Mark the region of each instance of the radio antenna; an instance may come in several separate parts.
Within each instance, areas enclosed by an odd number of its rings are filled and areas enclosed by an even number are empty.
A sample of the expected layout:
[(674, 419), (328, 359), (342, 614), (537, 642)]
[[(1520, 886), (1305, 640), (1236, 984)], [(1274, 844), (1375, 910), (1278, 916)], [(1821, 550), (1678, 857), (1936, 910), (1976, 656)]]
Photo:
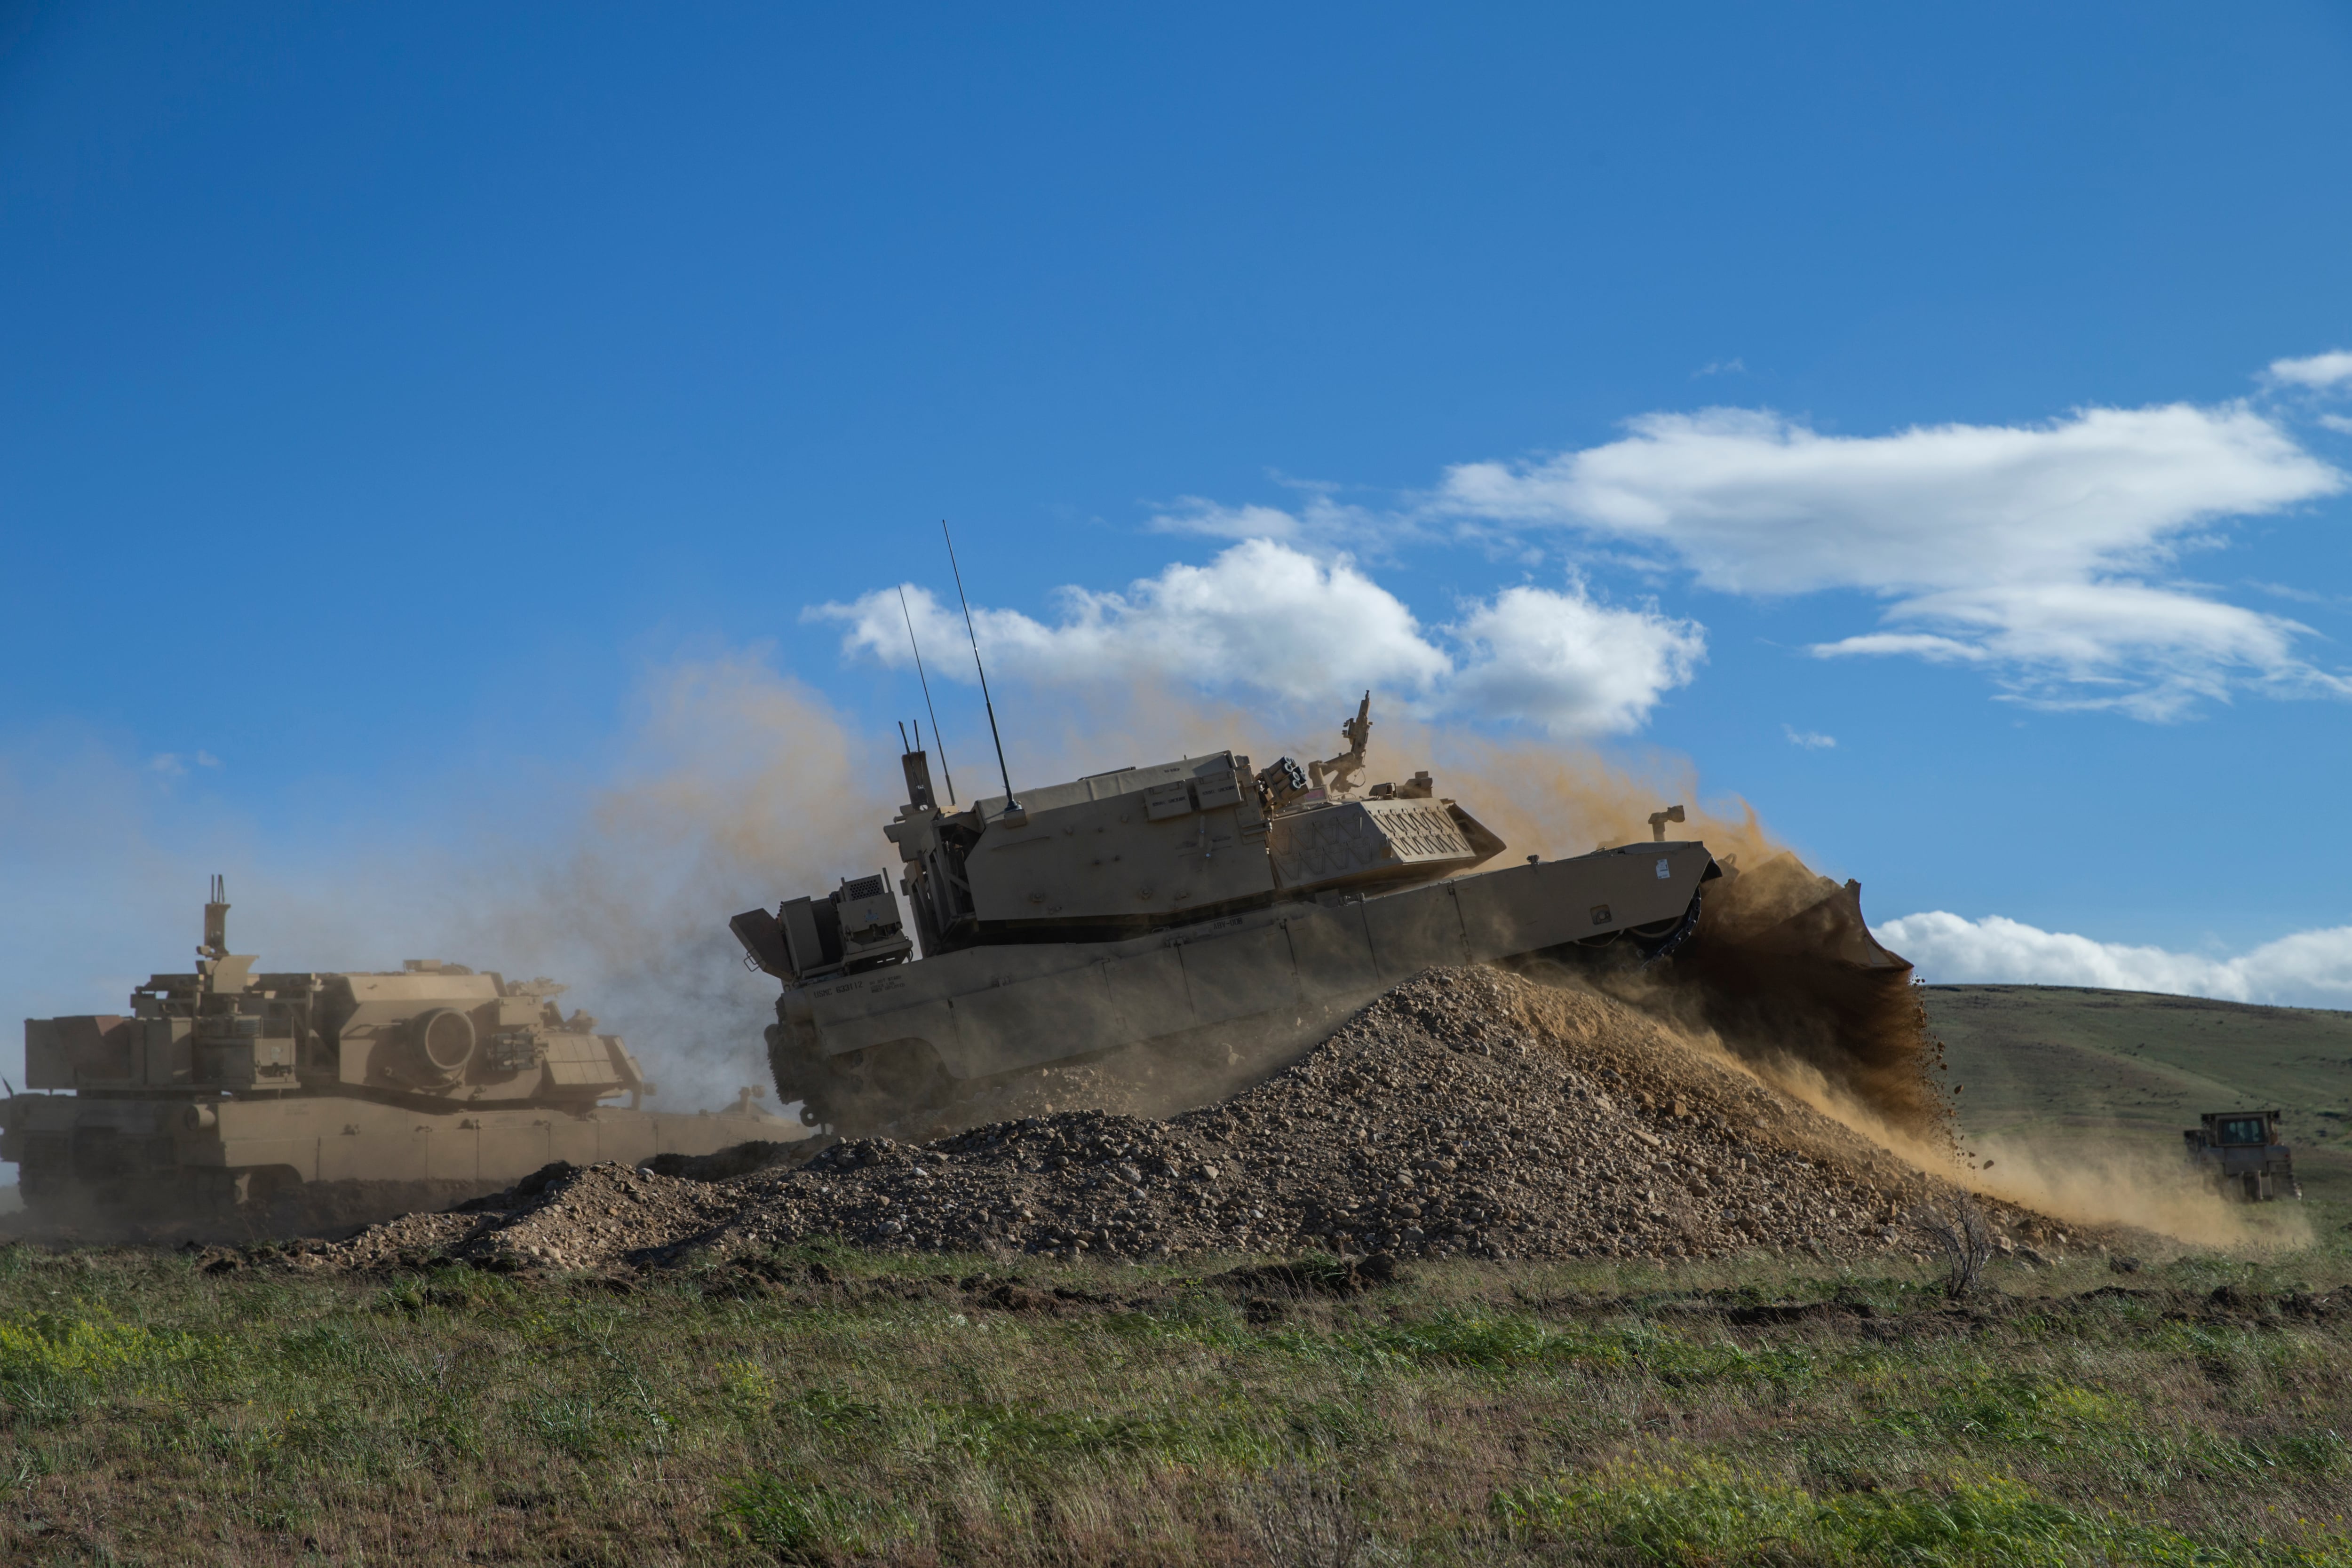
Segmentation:
[[(920, 659), (919, 643), (913, 628), (903, 585), (898, 590), (906, 623), (928, 710), (934, 721), (934, 742), (941, 751), (941, 766), (952, 806), (957, 804), (950, 768), (945, 757), (943, 741), (928, 686), (927, 675)], [(918, 725), (918, 746), (919, 749), (919, 728)]]
[(947, 522), (942, 519), (942, 529), (958, 590), (983, 695), (983, 699), (1006, 792), (1006, 815), (1021, 813), (1024, 810), (1013, 792), (1002, 746), (1001, 734), (994, 716), (966, 594), (961, 578)]

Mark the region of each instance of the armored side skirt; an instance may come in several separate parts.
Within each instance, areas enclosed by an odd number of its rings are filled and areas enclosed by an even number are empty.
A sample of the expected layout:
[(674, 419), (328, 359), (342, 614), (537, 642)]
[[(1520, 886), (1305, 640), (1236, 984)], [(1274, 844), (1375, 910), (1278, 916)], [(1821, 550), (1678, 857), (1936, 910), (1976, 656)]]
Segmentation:
[(1435, 967), (1507, 960), (1639, 929), (1669, 928), (1689, 910), (1713, 862), (1701, 842), (1638, 845), (1566, 860), (1504, 868), (1370, 898), (1279, 904), (1160, 935), (1106, 944), (1025, 944), (973, 948), (784, 993), (775, 1055), (781, 1092), (793, 1100), (817, 1085), (834, 1060), (856, 1052), (921, 1053), (956, 1081), (971, 1082), (1227, 1024), (1280, 1039), (1325, 1026), (1395, 984)]

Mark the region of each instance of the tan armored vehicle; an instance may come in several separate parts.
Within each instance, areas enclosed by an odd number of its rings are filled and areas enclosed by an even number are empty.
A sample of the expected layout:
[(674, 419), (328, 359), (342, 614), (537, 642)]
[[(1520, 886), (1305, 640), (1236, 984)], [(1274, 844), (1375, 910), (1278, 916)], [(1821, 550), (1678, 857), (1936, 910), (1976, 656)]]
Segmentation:
[(1287, 757), (1261, 770), (1231, 750), (1107, 773), (957, 810), (940, 808), (923, 750), (903, 754), (907, 801), (883, 832), (898, 848), (902, 872), (848, 879), (831, 894), (737, 915), (730, 923), (751, 962), (784, 982), (769, 1042), (778, 1092), (810, 1122), (846, 1134), (932, 1127), (970, 1119), (955, 1108), (1024, 1074), (1109, 1052), (1143, 1049), (1171, 1060), (1229, 1065), (1239, 1051), (1271, 1066), (1390, 987), (1432, 967), (1508, 960), (1623, 943), (1647, 956), (1672, 951), (1696, 925), (1702, 884), (1723, 875), (1704, 843), (1664, 840), (1679, 809), (1653, 817), (1654, 841), (1555, 862), (1525, 861), (1484, 870), (1507, 846), (1424, 773), (1362, 787), (1370, 722), (1369, 698), (1342, 730), (1348, 750), (1304, 768)]
[(2186, 1157), (2219, 1193), (2250, 1202), (2271, 1201), (2282, 1196), (2303, 1197), (2292, 1166), (2292, 1150), (2278, 1136), (2283, 1111), (2269, 1110), (2203, 1113), (2200, 1127), (2183, 1130)]
[(399, 973), (257, 973), (255, 957), (227, 952), (226, 896), (216, 877), (194, 973), (155, 975), (130, 995), (130, 1013), (25, 1020), (28, 1089), (0, 1104), (0, 1158), (18, 1163), (22, 1195), (33, 1216), (157, 1219), (286, 1207), (306, 1189), (332, 1189), (337, 1209), (362, 1217), (500, 1188), (551, 1162), (641, 1161), (662, 1154), (701, 1155), (752, 1140), (783, 1141), (806, 1135), (797, 1124), (751, 1110), (749, 1095), (729, 1113), (664, 1114), (637, 1108), (651, 1089), (620, 1038), (596, 1032), (594, 1018), (554, 1005), (565, 987), (542, 979), (518, 982), (440, 961), (409, 961)]

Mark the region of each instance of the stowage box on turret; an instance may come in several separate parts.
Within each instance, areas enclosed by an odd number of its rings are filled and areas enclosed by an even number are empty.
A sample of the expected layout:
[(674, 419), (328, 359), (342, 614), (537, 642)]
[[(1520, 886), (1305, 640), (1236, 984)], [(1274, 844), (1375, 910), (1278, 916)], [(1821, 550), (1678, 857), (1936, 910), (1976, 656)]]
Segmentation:
[(846, 880), (834, 893), (737, 915), (731, 923), (751, 962), (784, 982), (769, 1043), (779, 1093), (809, 1121), (847, 1134), (956, 1121), (955, 1103), (1044, 1068), (1137, 1046), (1222, 1060), (1234, 1041), (1265, 1061), (1307, 1043), (1382, 990), (1425, 969), (1628, 942), (1651, 956), (1672, 949), (1696, 924), (1702, 883), (1723, 874), (1703, 842), (1663, 839), (1680, 809), (1656, 814), (1652, 841), (1569, 859), (1478, 870), (1507, 846), (1423, 773), (1360, 789), (1370, 724), (1369, 695), (1342, 730), (1347, 750), (1303, 768), (1287, 757), (1261, 770), (1231, 750), (1118, 770), (955, 810), (938, 805), (925, 752), (904, 754), (907, 802), (883, 831), (898, 846), (911, 935), (886, 873)]
[(205, 1214), (286, 1196), (315, 1184), (357, 1184), (360, 1208), (369, 1186), (406, 1187), (408, 1199), (500, 1187), (555, 1160), (636, 1162), (661, 1154), (703, 1155), (751, 1140), (787, 1141), (803, 1128), (740, 1103), (725, 1113), (657, 1113), (637, 1108), (651, 1088), (627, 1048), (583, 1011), (565, 1017), (553, 1000), (566, 988), (543, 978), (519, 982), (441, 961), (410, 960), (399, 973), (257, 973), (255, 957), (227, 952), (226, 896), (216, 877), (194, 973), (155, 975), (130, 994), (130, 1013), (25, 1020), (27, 1089), (68, 1093), (15, 1093), (0, 1108), (0, 1158), (18, 1163), (23, 1197), (35, 1215), (82, 1209), (130, 1219)]

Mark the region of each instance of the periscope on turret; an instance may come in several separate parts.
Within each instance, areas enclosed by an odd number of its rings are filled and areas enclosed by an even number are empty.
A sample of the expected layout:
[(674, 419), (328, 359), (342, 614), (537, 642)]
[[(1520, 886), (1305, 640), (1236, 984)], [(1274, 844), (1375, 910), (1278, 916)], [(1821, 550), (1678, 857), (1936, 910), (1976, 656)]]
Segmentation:
[(785, 1142), (806, 1134), (798, 1124), (751, 1110), (749, 1094), (728, 1113), (656, 1113), (640, 1105), (654, 1091), (628, 1048), (583, 1010), (565, 1015), (555, 1002), (567, 988), (545, 977), (517, 981), (441, 960), (408, 960), (399, 972), (261, 972), (255, 956), (228, 951), (226, 890), (215, 877), (194, 971), (154, 975), (130, 994), (130, 1012), (25, 1020), (27, 1090), (0, 1103), (0, 1158), (16, 1162), (27, 1210), (138, 1221), (216, 1214), (284, 1198), (318, 1184), (357, 1184), (360, 1208), (373, 1183), (409, 1201), (499, 1188), (554, 1161), (642, 1160), (664, 1154), (703, 1155), (749, 1141)]
[(1673, 951), (1696, 925), (1703, 884), (1723, 875), (1704, 842), (1664, 839), (1679, 809), (1654, 818), (1654, 840), (1568, 859), (1489, 866), (1507, 846), (1422, 769), (1400, 782), (1362, 783), (1372, 725), (1369, 695), (1342, 729), (1343, 752), (1304, 766), (1286, 757), (1261, 769), (1231, 749), (1100, 774), (942, 810), (922, 749), (902, 754), (906, 800), (882, 833), (897, 848), (907, 922), (885, 872), (844, 880), (834, 891), (732, 917), (749, 963), (783, 982), (768, 1044), (779, 1094), (809, 1122), (846, 1134), (953, 1125), (958, 1103), (1030, 1073), (1131, 1049), (1216, 1054), (1239, 1036), (1269, 1062), (1303, 1049), (1378, 993), (1431, 967), (1624, 948), (1647, 958)]

